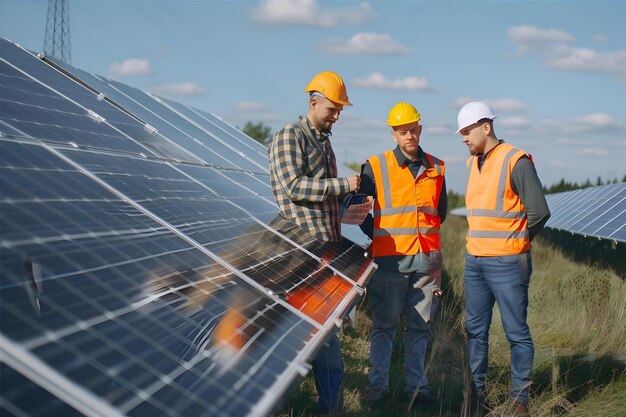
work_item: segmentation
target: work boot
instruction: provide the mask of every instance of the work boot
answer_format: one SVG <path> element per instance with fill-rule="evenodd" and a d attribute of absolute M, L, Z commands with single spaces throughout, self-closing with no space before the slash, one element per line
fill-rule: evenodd
<path fill-rule="evenodd" d="M 370 405 L 377 405 L 383 403 L 388 396 L 389 392 L 383 389 L 379 388 L 368 388 L 361 394 L 361 400 L 366 403 Z"/>
<path fill-rule="evenodd" d="M 530 416 L 527 405 L 519 403 L 520 402 L 515 401 L 512 405 L 510 410 L 510 414 L 506 414 L 511 417 L 530 417 Z"/>

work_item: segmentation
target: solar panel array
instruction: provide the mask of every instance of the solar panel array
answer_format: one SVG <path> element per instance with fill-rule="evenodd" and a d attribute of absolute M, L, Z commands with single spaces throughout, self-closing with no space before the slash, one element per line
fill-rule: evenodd
<path fill-rule="evenodd" d="M 626 242 L 626 182 L 594 187 L 546 195 L 546 199 L 552 214 L 545 226 L 582 235 L 612 240 L 619 242 Z"/>
<path fill-rule="evenodd" d="M 96 416 L 222 416 L 269 415 L 292 383 L 308 371 L 308 362 L 354 304 L 375 267 L 361 246 L 346 239 L 339 243 L 325 243 L 306 236 L 296 225 L 280 217 L 270 188 L 266 148 L 215 116 L 46 58 L 42 59 L 6 40 L 0 38 L 0 373 L 0 415 L 5 416 L 83 415 Z"/>

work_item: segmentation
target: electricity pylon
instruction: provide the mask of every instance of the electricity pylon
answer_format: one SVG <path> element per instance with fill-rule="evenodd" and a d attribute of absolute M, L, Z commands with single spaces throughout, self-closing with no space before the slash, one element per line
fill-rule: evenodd
<path fill-rule="evenodd" d="M 44 43 L 44 52 L 48 55 L 67 63 L 71 63 L 70 27 L 69 12 L 69 0 L 48 0 L 48 11 L 47 15 L 45 36 Z"/>

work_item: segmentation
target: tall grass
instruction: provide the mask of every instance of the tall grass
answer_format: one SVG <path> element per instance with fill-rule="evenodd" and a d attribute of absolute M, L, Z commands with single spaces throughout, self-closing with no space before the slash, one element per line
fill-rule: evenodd
<path fill-rule="evenodd" d="M 626 417 L 626 284 L 620 276 L 612 271 L 574 262 L 558 249 L 539 238 L 532 242 L 533 272 L 529 293 L 529 323 L 535 344 L 536 351 L 529 407 L 533 416 Z M 463 272 L 464 267 L 466 222 L 464 218 L 448 217 L 442 228 L 442 251 L 444 255 L 444 298 L 432 327 L 431 345 L 428 352 L 427 373 L 433 395 L 440 405 L 438 410 L 419 416 L 458 416 L 462 414 L 467 374 L 463 330 L 464 315 Z M 359 305 L 356 327 L 345 329 L 341 337 L 345 369 L 344 386 L 345 408 L 348 416 L 404 416 L 407 411 L 401 408 L 403 382 L 402 377 L 403 333 L 399 332 L 394 348 L 391 371 L 391 398 L 379 407 L 371 409 L 358 398 L 367 385 L 367 364 L 371 323 L 363 302 Z M 490 416 L 505 416 L 507 412 L 510 353 L 496 306 L 490 336 L 490 367 L 487 382 L 489 388 L 488 397 L 494 409 Z M 307 376 L 278 416 L 309 416 L 315 401 L 315 390 L 311 377 Z"/>

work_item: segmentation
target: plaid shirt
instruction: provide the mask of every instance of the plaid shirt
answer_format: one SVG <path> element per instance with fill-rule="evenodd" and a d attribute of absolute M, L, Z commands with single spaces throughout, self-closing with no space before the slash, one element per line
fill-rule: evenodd
<path fill-rule="evenodd" d="M 315 129 L 306 117 L 301 116 L 299 122 L 288 124 L 274 135 L 268 149 L 270 176 L 272 188 L 281 213 L 287 218 L 292 220 L 307 232 L 325 241 L 338 241 L 340 237 L 340 209 L 339 196 L 349 193 L 349 184 L 346 178 L 337 179 L 337 169 L 335 156 L 329 138 Z"/>

